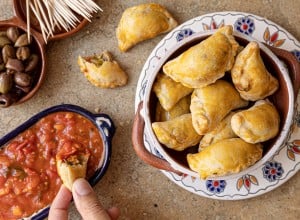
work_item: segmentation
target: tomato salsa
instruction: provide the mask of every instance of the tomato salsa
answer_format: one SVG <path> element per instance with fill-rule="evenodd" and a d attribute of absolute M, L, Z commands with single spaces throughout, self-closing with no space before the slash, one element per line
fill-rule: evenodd
<path fill-rule="evenodd" d="M 0 220 L 5 219 L 17 219 L 30 216 L 39 210 L 51 204 L 62 183 L 56 168 L 56 155 L 60 152 L 69 152 L 80 151 L 88 152 L 90 156 L 88 161 L 87 176 L 88 178 L 92 176 L 99 166 L 103 151 L 103 141 L 96 126 L 91 121 L 77 113 L 69 112 L 55 112 L 44 117 L 32 126 L 17 136 L 4 146 L 0 147 Z"/>

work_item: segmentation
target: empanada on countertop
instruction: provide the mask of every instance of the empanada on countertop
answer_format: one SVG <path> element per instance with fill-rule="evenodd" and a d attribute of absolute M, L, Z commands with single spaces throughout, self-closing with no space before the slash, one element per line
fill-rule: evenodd
<path fill-rule="evenodd" d="M 156 122 L 152 123 L 152 127 L 155 134 L 160 143 L 164 144 L 165 146 L 169 148 L 177 151 L 181 151 L 187 148 L 195 145 L 199 143 L 201 136 L 197 134 L 192 125 L 192 121 L 191 114 L 185 114 L 171 120 L 163 122 Z"/>
<path fill-rule="evenodd" d="M 211 131 L 205 134 L 201 140 L 199 146 L 199 151 L 200 151 L 204 148 L 212 144 L 225 139 L 234 138 L 238 136 L 233 132 L 233 131 L 231 127 L 231 119 L 235 112 L 230 112 L 226 117 L 222 119 L 220 123 Z"/>
<path fill-rule="evenodd" d="M 180 83 L 176 82 L 169 77 L 164 74 L 159 73 L 156 78 L 156 80 L 153 85 L 153 90 L 155 93 L 162 107 L 167 111 L 171 110 L 180 99 L 189 94 L 192 93 L 193 89 L 184 86 Z"/>
<path fill-rule="evenodd" d="M 157 102 L 156 109 L 155 120 L 156 122 L 163 121 L 167 121 L 175 118 L 181 115 L 185 114 L 190 113 L 190 104 L 191 96 L 189 95 L 182 98 L 182 99 L 178 101 L 172 109 L 168 111 L 164 110 L 159 102 Z"/>
<path fill-rule="evenodd" d="M 116 31 L 118 42 L 119 49 L 124 52 L 138 43 L 145 40 L 153 38 L 162 33 L 168 32 L 177 26 L 178 24 L 172 16 L 162 5 L 154 3 L 147 3 L 128 8 L 124 11 L 121 18 Z"/>
<path fill-rule="evenodd" d="M 233 67 L 231 71 L 232 80 L 236 88 L 239 92 L 242 98 L 252 101 L 263 99 L 272 94 L 278 89 L 279 85 L 278 80 L 268 72 L 262 59 L 260 54 L 260 50 L 259 46 L 257 42 L 250 42 L 237 56 Z"/>
<path fill-rule="evenodd" d="M 224 76 L 225 72 L 230 70 L 232 68 L 234 61 L 239 45 L 235 40 L 233 35 L 233 30 L 232 26 L 228 25 L 221 28 L 211 36 L 194 46 L 185 51 L 180 55 L 172 60 L 168 61 L 163 67 L 163 72 L 169 76 L 174 80 L 181 83 L 186 86 L 192 88 L 200 88 L 212 83 L 213 83 L 218 79 Z"/>
<path fill-rule="evenodd" d="M 78 63 L 81 71 L 90 82 L 94 85 L 98 87 L 105 88 L 113 88 L 126 85 L 128 77 L 127 75 L 115 60 L 113 60 L 112 55 L 107 51 L 105 51 L 101 54 L 87 57 L 83 57 L 79 56 L 78 59 Z"/>
<path fill-rule="evenodd" d="M 274 137 L 278 134 L 279 130 L 280 122 L 280 118 L 279 114 L 277 110 L 273 104 L 265 100 L 261 100 L 256 102 L 254 106 L 246 110 L 241 111 L 232 116 L 231 121 L 231 126 L 234 132 L 241 138 L 247 142 L 252 143 L 264 142 Z"/>
<path fill-rule="evenodd" d="M 187 159 L 189 166 L 192 170 L 198 172 L 201 178 L 205 179 L 209 177 L 222 176 L 234 173 L 237 173 L 251 166 L 262 157 L 262 145 L 258 143 L 259 144 L 251 144 L 246 142 L 239 138 L 233 138 L 231 139 L 226 139 L 215 143 L 205 148 L 201 152 L 194 154 L 188 154 Z"/>
<path fill-rule="evenodd" d="M 191 109 L 192 119 L 193 125 L 198 134 L 203 135 L 213 130 L 228 113 L 233 110 L 239 108 L 244 107 L 248 105 L 248 101 L 243 100 L 240 96 L 236 89 L 228 82 L 224 80 L 219 80 L 214 83 L 199 89 L 195 89 L 193 93 L 192 92 L 190 111 Z"/>

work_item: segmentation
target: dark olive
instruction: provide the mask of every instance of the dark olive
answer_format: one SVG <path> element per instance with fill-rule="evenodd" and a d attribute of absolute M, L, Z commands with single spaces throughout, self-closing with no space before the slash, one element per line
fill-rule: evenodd
<path fill-rule="evenodd" d="M 6 64 L 2 63 L 0 65 L 0 72 L 4 71 L 5 69 L 5 65 Z"/>
<path fill-rule="evenodd" d="M 29 42 L 28 40 L 28 37 L 26 33 L 25 33 L 21 35 L 20 35 L 16 41 L 14 45 L 15 47 L 19 47 L 28 46 L 30 44 L 31 38 Z"/>
<path fill-rule="evenodd" d="M 0 48 L 1 48 L 8 44 L 11 44 L 11 42 L 8 38 L 7 36 L 0 36 Z"/>
<path fill-rule="evenodd" d="M 9 106 L 15 102 L 16 101 L 16 97 L 15 97 L 11 94 L 7 93 L 9 94 L 4 94 L 0 95 L 0 107 L 3 107 L 4 108 Z"/>
<path fill-rule="evenodd" d="M 15 84 L 19 86 L 26 87 L 30 85 L 31 83 L 32 78 L 28 74 L 19 72 L 18 72 L 14 74 L 14 80 Z"/>
<path fill-rule="evenodd" d="M 7 69 L 16 71 L 17 72 L 22 72 L 24 70 L 24 66 L 22 62 L 20 60 L 16 59 L 8 58 L 8 60 L 5 66 Z"/>
<path fill-rule="evenodd" d="M 14 43 L 15 43 L 20 35 L 20 32 L 18 28 L 16 27 L 9 27 L 6 32 L 7 37 Z"/>
<path fill-rule="evenodd" d="M 5 63 L 7 63 L 9 57 L 10 58 L 15 58 L 16 56 L 15 48 L 13 46 L 9 45 L 5 45 L 2 50 L 2 55 L 4 64 Z"/>
<path fill-rule="evenodd" d="M 39 59 L 38 55 L 34 54 L 30 54 L 32 55 L 28 58 L 28 62 L 26 66 L 25 67 L 25 72 L 29 72 L 32 71 L 37 67 Z"/>
<path fill-rule="evenodd" d="M 12 76 L 11 74 L 4 73 L 0 73 L 0 93 L 5 94 L 9 92 L 13 85 L 13 81 Z"/>
<path fill-rule="evenodd" d="M 19 47 L 16 52 L 16 55 L 17 59 L 24 61 L 24 60 L 28 59 L 30 55 L 30 51 L 29 47 Z"/>

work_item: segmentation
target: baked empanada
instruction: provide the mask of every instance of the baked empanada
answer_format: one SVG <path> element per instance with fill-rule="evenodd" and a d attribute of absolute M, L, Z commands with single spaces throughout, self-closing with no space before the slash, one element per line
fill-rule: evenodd
<path fill-rule="evenodd" d="M 233 27 L 228 25 L 221 28 L 211 36 L 204 40 L 198 44 L 190 48 L 174 59 L 167 62 L 163 67 L 163 72 L 169 76 L 177 82 L 180 82 L 184 85 L 191 88 L 200 88 L 215 82 L 218 79 L 224 76 L 225 72 L 230 70 L 232 68 L 234 61 L 239 45 L 235 40 L 233 34 Z"/>
<path fill-rule="evenodd" d="M 254 143 L 263 142 L 268 140 L 274 137 L 278 134 L 279 130 L 280 122 L 280 117 L 278 112 L 274 105 L 267 101 L 263 100 L 260 100 L 255 103 L 255 105 L 248 109 L 237 113 L 232 116 L 231 121 L 231 126 L 234 132 L 241 138 L 245 141 L 250 143 Z"/>
<path fill-rule="evenodd" d="M 250 42 L 237 56 L 233 67 L 231 71 L 232 80 L 236 88 L 239 92 L 242 98 L 253 101 L 263 99 L 268 96 L 274 93 L 278 89 L 279 85 L 278 80 L 268 72 L 260 55 L 260 50 L 259 46 L 257 42 Z"/>
<path fill-rule="evenodd" d="M 169 12 L 161 5 L 154 3 L 149 3 L 147 4 L 143 4 L 126 9 L 123 14 L 117 28 L 116 33 L 117 36 L 119 49 L 124 52 L 138 43 L 145 40 L 153 38 L 162 33 L 168 32 L 177 26 L 178 24 Z"/>
<path fill-rule="evenodd" d="M 191 110 L 193 126 L 199 135 L 203 135 L 213 130 L 228 113 L 232 110 L 239 108 L 244 107 L 248 105 L 248 101 L 242 99 L 239 94 L 236 90 L 233 85 L 226 81 L 222 80 L 219 80 L 214 83 L 199 89 L 195 89 L 193 93 L 192 93 L 190 110 Z"/>
<path fill-rule="evenodd" d="M 187 159 L 189 166 L 192 170 L 198 172 L 201 178 L 204 179 L 208 178 L 208 177 L 223 176 L 228 174 L 237 173 L 247 168 L 252 165 L 262 157 L 262 144 L 251 144 L 246 142 L 239 138 L 233 138 L 231 139 L 226 139 L 215 143 L 205 148 L 201 152 L 194 154 L 188 154 Z"/>
<path fill-rule="evenodd" d="M 164 144 L 165 146 L 169 148 L 177 151 L 181 151 L 187 148 L 195 145 L 199 143 L 201 136 L 197 134 L 192 125 L 192 119 L 191 114 L 185 114 L 173 119 L 168 121 L 162 122 L 156 122 L 152 123 L 152 127 L 155 134 L 160 143 Z"/>
<path fill-rule="evenodd" d="M 62 180 L 64 185 L 71 191 L 72 191 L 72 186 L 75 180 L 79 178 L 84 178 L 86 177 L 87 163 L 90 155 L 86 153 L 74 153 L 76 154 L 67 155 L 63 157 L 58 155 L 56 157 L 56 161 L 57 169 L 58 173 Z"/>
<path fill-rule="evenodd" d="M 230 112 L 226 117 L 222 119 L 220 123 L 211 131 L 205 134 L 202 138 L 199 145 L 199 151 L 204 150 L 202 149 L 212 144 L 225 139 L 233 138 L 237 137 L 237 136 L 233 131 L 231 127 L 231 120 L 232 116 L 236 113 L 233 112 Z"/>
<path fill-rule="evenodd" d="M 117 62 L 113 60 L 111 55 L 107 50 L 100 55 L 96 55 L 87 57 L 83 57 L 79 56 L 78 59 L 78 63 L 81 71 L 90 82 L 94 85 L 103 88 L 113 88 L 125 85 L 127 82 L 128 77 L 126 73 L 122 69 Z"/>
<path fill-rule="evenodd" d="M 191 96 L 189 95 L 184 97 L 179 101 L 178 101 L 172 109 L 168 111 L 164 110 L 159 102 L 157 102 L 155 120 L 156 122 L 165 121 L 167 121 L 175 118 L 181 115 L 185 114 L 190 113 L 190 104 Z"/>
<path fill-rule="evenodd" d="M 193 89 L 184 86 L 180 83 L 176 82 L 169 77 L 164 74 L 159 73 L 156 78 L 156 80 L 153 85 L 153 90 L 155 93 L 162 107 L 167 111 L 171 110 L 180 99 L 189 94 L 192 93 Z"/>

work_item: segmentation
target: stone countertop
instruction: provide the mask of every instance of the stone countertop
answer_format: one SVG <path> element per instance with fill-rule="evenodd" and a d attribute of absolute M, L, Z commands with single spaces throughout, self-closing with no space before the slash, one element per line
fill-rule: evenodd
<path fill-rule="evenodd" d="M 91 23 L 86 26 L 82 31 L 69 38 L 48 43 L 46 55 L 47 59 L 46 78 L 37 94 L 24 104 L 0 110 L 0 135 L 2 136 L 11 130 L 34 114 L 48 107 L 63 103 L 69 103 L 79 105 L 93 112 L 98 111 L 108 114 L 112 117 L 117 128 L 113 141 L 113 150 L 111 164 L 105 176 L 95 187 L 98 197 L 106 207 L 114 205 L 121 209 L 121 219 L 261 219 L 298 219 L 300 215 L 300 176 L 299 172 L 288 181 L 272 191 L 257 197 L 245 200 L 233 201 L 223 201 L 202 197 L 189 192 L 173 183 L 158 170 L 145 164 L 136 156 L 131 143 L 131 132 L 134 115 L 134 103 L 136 87 L 140 72 L 148 56 L 157 43 L 162 39 L 163 35 L 139 44 L 126 53 L 122 53 L 118 50 L 115 30 L 122 13 L 127 7 L 151 1 L 134 0 L 130 1 L 118 0 L 112 1 L 96 0 L 105 12 L 95 15 Z M 188 0 L 184 1 L 174 0 L 152 1 L 163 5 L 172 13 L 180 24 L 190 19 L 207 13 L 223 11 L 239 11 L 252 13 L 267 18 L 283 27 L 299 40 L 300 36 L 299 21 L 300 0 L 254 0 L 250 1 L 228 0 L 221 1 L 211 0 Z M 104 50 L 110 50 L 115 58 L 129 75 L 129 81 L 126 86 L 114 89 L 102 89 L 92 86 L 80 72 L 77 63 L 77 55 L 88 55 L 101 52 Z M 10 18 L 13 14 L 11 0 L 0 0 L 0 20 Z M 73 205 L 70 209 L 70 219 L 81 219 Z"/>

